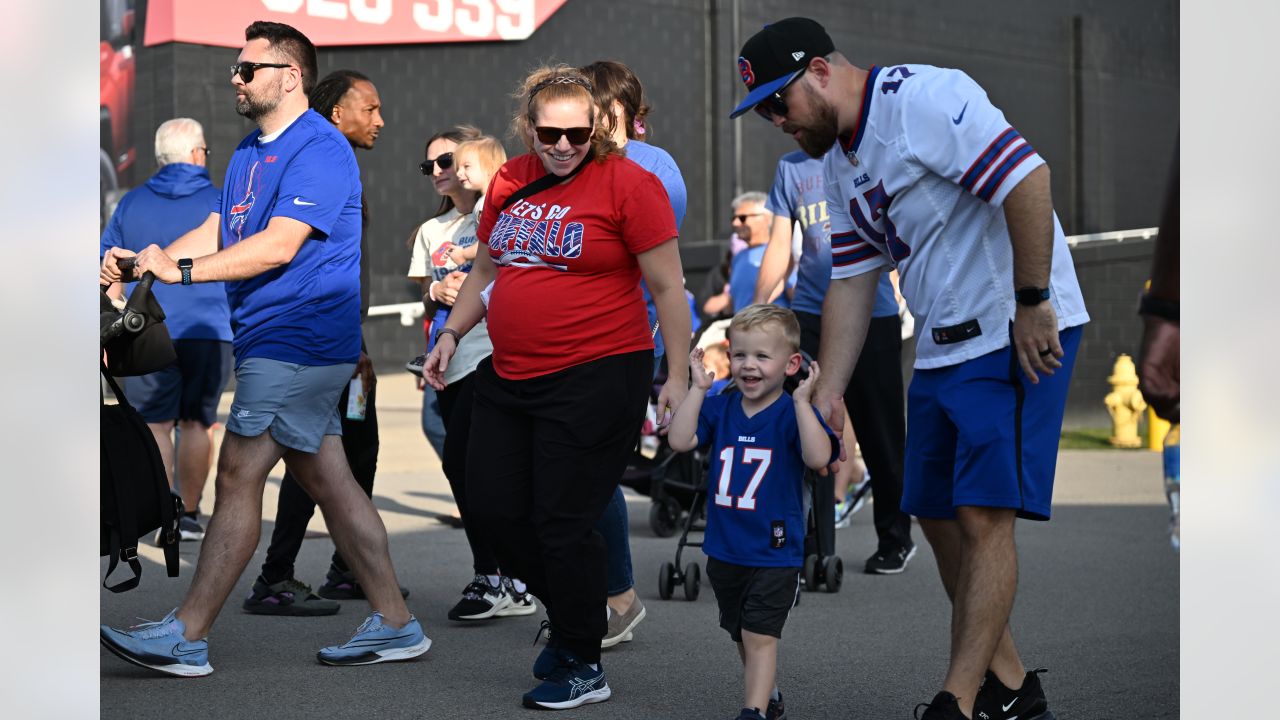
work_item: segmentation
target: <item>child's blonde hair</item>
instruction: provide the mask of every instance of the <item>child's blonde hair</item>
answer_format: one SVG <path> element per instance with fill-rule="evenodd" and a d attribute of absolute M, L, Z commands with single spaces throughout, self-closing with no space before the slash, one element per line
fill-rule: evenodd
<path fill-rule="evenodd" d="M 797 317 L 790 309 L 771 304 L 753 304 L 744 308 L 733 316 L 727 331 L 731 341 L 733 331 L 744 331 L 762 329 L 771 326 L 775 327 L 789 347 L 791 352 L 798 352 L 800 348 L 800 327 Z"/>
<path fill-rule="evenodd" d="M 486 135 L 475 139 L 462 142 L 455 147 L 454 152 L 455 161 L 465 154 L 474 154 L 484 172 L 488 177 L 493 177 L 507 160 L 507 155 L 503 146 L 497 139 L 491 136 Z"/>

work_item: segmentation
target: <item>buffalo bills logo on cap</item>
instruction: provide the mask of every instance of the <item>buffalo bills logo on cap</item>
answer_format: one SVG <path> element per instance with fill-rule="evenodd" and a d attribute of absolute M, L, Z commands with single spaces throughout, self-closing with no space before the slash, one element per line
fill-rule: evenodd
<path fill-rule="evenodd" d="M 744 57 L 738 57 L 738 65 L 743 82 L 750 88 L 755 84 L 755 77 L 751 67 L 751 63 Z"/>

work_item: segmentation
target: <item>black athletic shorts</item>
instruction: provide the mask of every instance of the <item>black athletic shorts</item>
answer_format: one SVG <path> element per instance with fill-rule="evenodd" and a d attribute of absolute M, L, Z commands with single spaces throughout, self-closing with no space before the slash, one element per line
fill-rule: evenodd
<path fill-rule="evenodd" d="M 720 626 L 726 630 L 735 642 L 741 642 L 743 629 L 757 634 L 781 638 L 781 632 L 799 589 L 800 568 L 748 567 L 722 561 L 708 556 L 707 575 L 716 596 L 720 615 Z"/>

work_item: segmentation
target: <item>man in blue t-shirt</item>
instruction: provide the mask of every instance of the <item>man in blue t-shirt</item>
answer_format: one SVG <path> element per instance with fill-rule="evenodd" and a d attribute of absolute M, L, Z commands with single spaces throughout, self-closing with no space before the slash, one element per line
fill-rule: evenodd
<path fill-rule="evenodd" d="M 236 360 L 236 391 L 221 450 L 216 507 L 192 584 L 181 605 L 159 622 L 125 631 L 100 627 L 101 644 L 127 661 L 171 675 L 196 676 L 211 674 L 206 634 L 256 548 L 261 526 L 262 494 L 267 475 L 280 459 L 322 508 L 333 538 L 363 587 L 374 611 L 347 644 L 320 649 L 318 660 L 329 665 L 355 665 L 407 659 L 424 654 L 431 645 L 402 599 L 388 552 L 386 530 L 373 505 L 354 480 L 343 453 L 337 399 L 353 375 L 360 352 L 360 290 L 361 184 L 351 144 L 329 121 L 308 108 L 308 94 L 316 84 L 316 52 L 310 41 L 292 26 L 257 21 L 246 29 L 246 43 L 232 72 L 239 113 L 259 125 L 239 145 L 230 161 L 221 197 L 205 222 L 164 249 L 154 244 L 137 253 L 135 273 L 151 272 L 164 284 L 226 281 Z M 115 247 L 103 258 L 102 281 L 120 280 L 119 258 L 134 254 Z"/>
<path fill-rule="evenodd" d="M 179 520 L 179 538 L 185 541 L 202 540 L 205 531 L 198 519 L 199 502 L 211 468 L 211 438 L 219 400 L 229 378 L 232 363 L 230 318 L 225 291 L 221 282 L 187 286 L 153 285 L 155 297 L 165 311 L 167 328 L 177 356 L 172 364 L 155 372 L 125 379 L 125 396 L 144 419 L 155 437 L 171 488 L 182 497 L 185 512 Z M 123 196 L 101 237 L 100 256 L 115 246 L 138 252 L 151 244 L 168 244 L 205 221 L 216 204 L 219 192 L 211 182 L 206 167 L 209 150 L 200 123 L 190 118 L 174 118 L 161 124 L 154 135 L 158 170 L 146 183 Z M 116 284 L 107 294 L 117 298 L 122 288 Z M 176 453 L 173 433 L 178 430 Z"/>
<path fill-rule="evenodd" d="M 770 240 L 770 230 L 773 220 L 773 213 L 766 207 L 767 197 L 764 193 L 752 191 L 741 194 L 732 201 L 732 226 L 737 237 L 746 244 L 746 248 L 738 252 L 731 261 L 728 288 L 733 314 L 754 303 L 755 288 L 764 255 Z M 783 307 L 789 307 L 789 299 L 784 291 L 761 302 L 774 302 Z M 772 289 L 776 289 L 782 280 L 778 277 Z"/>
<path fill-rule="evenodd" d="M 901 365 L 901 326 L 893 287 L 886 272 L 880 277 L 867 338 L 844 397 L 849 417 L 870 477 L 871 491 L 876 501 L 871 507 L 879 546 L 866 562 L 863 570 L 870 574 L 900 574 L 915 553 L 910 516 L 901 510 L 905 443 L 905 414 Z M 813 358 L 819 353 L 822 308 L 832 274 L 831 233 L 821 161 L 797 150 L 781 157 L 766 207 L 776 217 L 755 288 L 755 302 L 766 302 L 788 267 L 794 224 L 799 223 L 803 237 L 795 290 L 791 305 L 801 324 L 801 348 Z M 840 498 L 847 497 L 841 488 L 835 488 Z"/>

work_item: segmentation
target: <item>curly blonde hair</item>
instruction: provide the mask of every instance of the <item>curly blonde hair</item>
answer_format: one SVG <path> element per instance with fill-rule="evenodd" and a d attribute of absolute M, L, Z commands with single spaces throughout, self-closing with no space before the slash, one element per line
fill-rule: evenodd
<path fill-rule="evenodd" d="M 595 104 L 590 81 L 578 70 L 565 64 L 537 67 L 522 82 L 512 97 L 519 101 L 511 122 L 510 135 L 524 144 L 527 149 L 533 150 L 532 137 L 538 111 L 547 103 L 562 100 L 580 100 L 584 102 L 593 125 L 591 147 L 598 162 L 603 162 L 609 154 L 621 155 L 621 151 L 611 139 L 603 124 L 595 121 Z"/>

